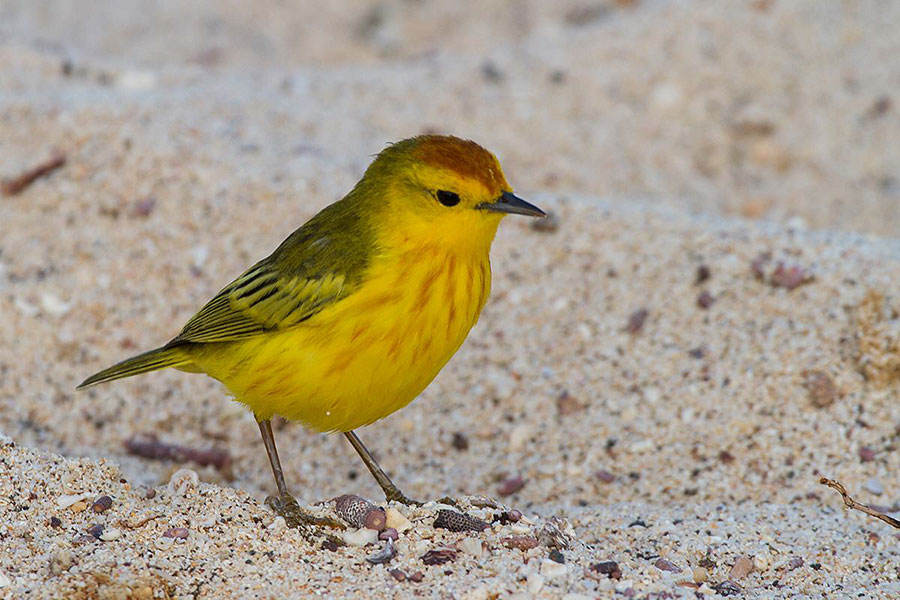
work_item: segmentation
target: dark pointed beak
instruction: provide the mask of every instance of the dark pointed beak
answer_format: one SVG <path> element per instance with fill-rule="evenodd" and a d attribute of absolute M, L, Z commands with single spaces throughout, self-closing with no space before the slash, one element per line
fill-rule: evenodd
<path fill-rule="evenodd" d="M 535 217 L 547 217 L 546 213 L 536 206 L 518 197 L 511 192 L 505 191 L 493 202 L 478 204 L 477 208 L 501 213 L 516 214 Z"/>

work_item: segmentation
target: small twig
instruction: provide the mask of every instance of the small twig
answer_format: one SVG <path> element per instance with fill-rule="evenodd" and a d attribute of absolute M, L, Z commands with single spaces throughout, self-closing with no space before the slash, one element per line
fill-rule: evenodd
<path fill-rule="evenodd" d="M 23 172 L 17 176 L 10 178 L 3 179 L 0 183 L 0 190 L 4 195 L 9 196 L 16 195 L 24 190 L 39 178 L 49 174 L 53 171 L 63 166 L 66 161 L 66 156 L 61 153 L 56 153 L 50 158 L 34 167 Z"/>
<path fill-rule="evenodd" d="M 844 487 L 840 482 L 823 477 L 819 479 L 819 483 L 835 490 L 841 495 L 844 503 L 848 508 L 861 511 L 871 516 L 881 520 L 895 528 L 900 529 L 900 521 L 884 513 L 871 508 L 854 500 L 847 492 Z"/>
<path fill-rule="evenodd" d="M 212 465 L 228 479 L 232 479 L 230 452 L 226 449 L 220 449 L 214 448 L 205 450 L 161 442 L 154 436 L 145 436 L 143 437 L 133 437 L 125 440 L 124 444 L 129 453 L 146 458 L 161 460 L 172 460 L 177 462 L 192 461 L 202 466 Z"/>
<path fill-rule="evenodd" d="M 119 520 L 119 525 L 126 528 L 131 529 L 135 529 L 141 527 L 151 521 L 164 516 L 161 514 L 155 514 L 157 515 L 152 515 L 136 523 L 128 523 L 123 520 Z"/>

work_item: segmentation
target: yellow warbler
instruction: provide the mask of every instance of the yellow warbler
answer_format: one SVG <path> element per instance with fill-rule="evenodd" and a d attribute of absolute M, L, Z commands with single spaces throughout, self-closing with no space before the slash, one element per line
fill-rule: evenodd
<path fill-rule="evenodd" d="M 513 195 L 495 156 L 474 142 L 446 136 L 428 135 L 403 140 L 384 149 L 367 169 L 362 179 L 345 197 L 324 209 L 292 234 L 268 257 L 258 262 L 209 301 L 168 344 L 119 363 L 86 379 L 78 388 L 168 367 L 207 374 L 223 383 L 236 400 L 246 405 L 257 418 L 280 495 L 269 503 L 296 527 L 312 521 L 287 492 L 269 420 L 277 414 L 319 431 L 343 431 L 391 501 L 410 502 L 389 479 L 352 431 L 382 418 L 410 403 L 432 380 L 460 346 L 481 313 L 491 287 L 489 251 L 499 223 L 506 213 L 545 217 L 542 210 Z"/>

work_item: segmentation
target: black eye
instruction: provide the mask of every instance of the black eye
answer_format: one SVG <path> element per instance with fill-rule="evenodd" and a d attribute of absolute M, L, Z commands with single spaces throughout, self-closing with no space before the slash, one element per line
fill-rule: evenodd
<path fill-rule="evenodd" d="M 460 197 L 457 193 L 445 190 L 439 190 L 436 194 L 438 201 L 445 206 L 450 207 L 457 205 L 460 201 Z"/>

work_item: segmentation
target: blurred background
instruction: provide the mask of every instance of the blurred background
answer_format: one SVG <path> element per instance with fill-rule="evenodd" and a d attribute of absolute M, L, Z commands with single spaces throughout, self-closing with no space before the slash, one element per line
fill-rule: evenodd
<path fill-rule="evenodd" d="M 235 149 L 269 166 L 280 155 L 288 176 L 315 175 L 302 169 L 303 153 L 355 161 L 347 175 L 326 192 L 333 197 L 346 188 L 370 154 L 387 141 L 430 130 L 470 135 L 498 150 L 521 190 L 636 196 L 708 212 L 779 220 L 798 219 L 809 225 L 895 235 L 900 223 L 900 162 L 898 90 L 900 86 L 900 5 L 894 1 L 732 0 L 721 2 L 646 0 L 460 0 L 224 1 L 96 1 L 60 2 L 7 0 L 0 5 L 0 37 L 5 43 L 0 88 L 7 94 L 25 94 L 35 74 L 65 66 L 68 77 L 30 90 L 45 107 L 57 95 L 75 94 L 86 111 L 93 97 L 118 93 L 120 100 L 112 111 L 133 116 L 150 100 L 176 105 L 188 100 L 195 119 L 221 119 Z M 7 123 L 1 144 L 23 150 L 5 158 L 6 171 L 14 170 L 16 156 L 40 140 Z M 257 133 L 285 115 L 292 128 Z M 211 98 L 184 97 L 201 81 Z M 8 121 L 22 116 L 6 107 Z"/>
<path fill-rule="evenodd" d="M 361 434 L 412 495 L 425 496 L 494 489 L 496 482 L 520 472 L 530 482 L 514 498 L 529 503 L 675 498 L 692 502 L 742 498 L 788 500 L 816 485 L 809 475 L 822 465 L 838 466 L 860 444 L 883 447 L 900 415 L 883 396 L 878 405 L 839 341 L 853 336 L 844 305 L 858 302 L 861 288 L 836 288 L 855 277 L 834 275 L 789 297 L 759 286 L 749 264 L 758 252 L 783 250 L 800 257 L 789 233 L 807 228 L 894 237 L 900 229 L 900 2 L 793 0 L 537 0 L 145 1 L 0 1 L 0 177 L 11 178 L 59 151 L 66 165 L 17 195 L 0 198 L 0 429 L 23 444 L 73 455 L 114 458 L 133 481 L 156 486 L 179 465 L 131 456 L 122 442 L 142 433 L 196 448 L 228 448 L 233 470 L 200 469 L 202 478 L 264 494 L 272 485 L 253 419 L 208 379 L 167 371 L 75 394 L 74 385 L 99 368 L 170 339 L 203 302 L 320 208 L 345 194 L 385 143 L 427 131 L 473 137 L 497 154 L 519 195 L 556 209 L 572 197 L 585 201 L 613 226 L 562 221 L 561 237 L 541 237 L 522 223 L 504 225 L 495 259 L 495 297 L 469 343 L 419 402 Z M 278 436 L 289 477 L 304 502 L 353 490 L 378 495 L 344 442 L 285 425 Z M 844 399 L 831 415 L 784 399 L 805 396 L 801 370 L 826 365 Z M 702 319 L 695 303 L 694 272 L 704 259 L 712 265 L 721 319 Z M 780 241 L 751 243 L 678 220 L 696 214 L 711 230 L 757 222 Z M 858 429 L 862 442 L 832 427 L 856 428 L 864 398 L 886 428 Z M 622 330 L 629 316 L 647 302 L 655 304 L 642 339 Z M 855 483 L 896 470 L 890 461 L 858 466 Z M 540 310 L 510 309 L 518 301 L 533 301 Z M 683 290 L 685 303 L 672 302 L 673 290 Z"/>

